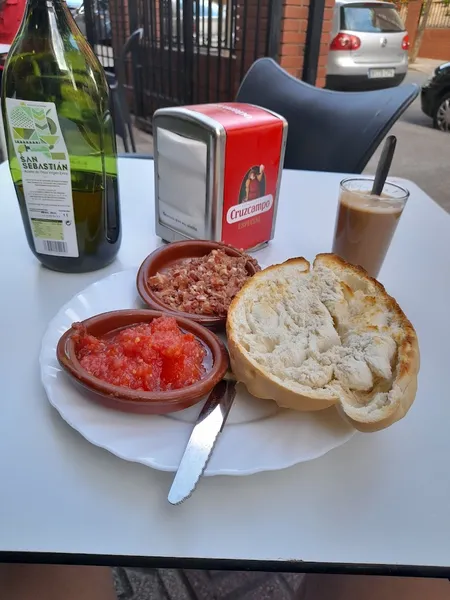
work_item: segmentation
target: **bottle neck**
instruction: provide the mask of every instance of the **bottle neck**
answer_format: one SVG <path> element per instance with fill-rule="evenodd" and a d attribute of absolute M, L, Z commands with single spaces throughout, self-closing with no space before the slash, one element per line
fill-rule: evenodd
<path fill-rule="evenodd" d="M 55 34 L 55 29 L 59 29 L 59 26 L 67 20 L 67 16 L 64 12 L 68 9 L 64 0 L 28 0 L 24 19 L 24 23 L 27 23 L 27 28 L 35 31 L 42 37 L 44 37 L 52 32 Z"/>
<path fill-rule="evenodd" d="M 67 8 L 65 0 L 28 0 L 27 2 L 26 15 L 38 14 L 51 13 L 62 15 L 64 13 L 64 9 Z"/>

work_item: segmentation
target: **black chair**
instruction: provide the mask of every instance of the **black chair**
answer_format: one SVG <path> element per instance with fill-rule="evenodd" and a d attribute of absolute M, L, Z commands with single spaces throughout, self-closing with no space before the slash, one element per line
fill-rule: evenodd
<path fill-rule="evenodd" d="M 284 168 L 347 173 L 361 173 L 378 146 L 392 126 L 418 95 L 420 89 L 414 84 L 402 85 L 398 87 L 366 92 L 337 92 L 314 87 L 291 76 L 270 58 L 261 58 L 252 65 L 243 80 L 237 94 L 236 101 L 258 105 L 282 115 L 288 121 L 288 136 Z"/>
<path fill-rule="evenodd" d="M 130 111 L 125 90 L 125 79 L 127 57 L 130 52 L 132 52 L 143 36 L 143 29 L 139 28 L 130 35 L 123 47 L 116 65 L 116 74 L 107 71 L 106 76 L 110 91 L 110 109 L 113 117 L 116 134 L 122 139 L 126 153 L 136 152 L 136 148 Z"/>
<path fill-rule="evenodd" d="M 116 135 L 122 139 L 124 147 L 126 153 L 130 152 L 130 142 L 133 153 L 136 150 L 134 136 L 132 126 L 131 117 L 122 86 L 120 86 L 115 74 L 107 71 L 105 72 L 110 92 L 110 110 L 113 120 Z"/>

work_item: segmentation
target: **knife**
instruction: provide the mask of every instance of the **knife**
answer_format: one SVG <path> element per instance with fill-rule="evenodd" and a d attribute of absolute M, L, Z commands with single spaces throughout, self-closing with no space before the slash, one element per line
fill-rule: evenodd
<path fill-rule="evenodd" d="M 180 504 L 192 495 L 206 467 L 218 437 L 224 427 L 236 394 L 236 381 L 230 378 L 221 380 L 213 389 L 200 413 L 190 437 L 168 495 L 168 501 L 174 505 Z"/>

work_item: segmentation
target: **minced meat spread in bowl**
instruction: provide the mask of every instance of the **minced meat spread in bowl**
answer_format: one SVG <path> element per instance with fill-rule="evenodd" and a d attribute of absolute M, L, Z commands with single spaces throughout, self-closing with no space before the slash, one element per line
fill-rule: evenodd
<path fill-rule="evenodd" d="M 175 310 L 202 315 L 226 317 L 227 312 L 231 302 L 248 278 L 247 262 L 251 261 L 257 271 L 261 269 L 256 260 L 244 254 L 240 256 L 230 256 L 222 250 L 217 249 L 204 256 L 186 259 L 149 278 L 148 282 L 151 290 L 155 292 L 168 307 Z"/>
<path fill-rule="evenodd" d="M 156 250 L 144 261 L 139 270 L 137 278 L 137 286 L 140 296 L 150 308 L 162 310 L 191 319 L 203 325 L 217 330 L 224 328 L 228 309 L 233 299 L 248 279 L 261 270 L 257 261 L 243 251 L 221 243 L 211 241 L 192 240 L 188 241 L 171 243 Z"/>

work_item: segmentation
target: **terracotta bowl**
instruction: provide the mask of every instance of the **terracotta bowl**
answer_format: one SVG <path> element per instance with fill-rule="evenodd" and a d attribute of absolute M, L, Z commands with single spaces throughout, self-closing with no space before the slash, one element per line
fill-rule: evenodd
<path fill-rule="evenodd" d="M 226 322 L 226 317 L 194 314 L 171 309 L 159 298 L 158 294 L 151 290 L 148 284 L 148 279 L 163 270 L 185 259 L 205 256 L 215 249 L 220 249 L 230 256 L 242 256 L 242 252 L 232 247 L 217 242 L 207 241 L 190 240 L 186 241 L 171 243 L 161 247 L 156 250 L 146 258 L 139 269 L 136 282 L 138 292 L 142 299 L 150 308 L 163 311 L 172 315 L 189 319 L 214 330 L 224 329 Z M 248 260 L 246 267 L 249 276 L 253 276 L 256 272 L 254 265 Z"/>
<path fill-rule="evenodd" d="M 208 394 L 224 376 L 229 366 L 228 353 L 223 343 L 209 330 L 192 321 L 176 317 L 177 323 L 181 329 L 194 335 L 206 347 L 208 361 L 211 365 L 202 379 L 194 384 L 181 389 L 157 392 L 140 391 L 112 385 L 92 375 L 82 367 L 76 355 L 73 337 L 75 331 L 72 327 L 62 335 L 57 346 L 57 357 L 61 366 L 72 378 L 74 382 L 90 392 L 88 397 L 107 407 L 131 413 L 150 414 L 164 414 L 185 409 L 195 404 Z M 141 323 L 147 323 L 158 317 L 163 316 L 162 312 L 143 310 L 121 310 L 100 314 L 82 322 L 88 333 L 98 337 L 102 337 L 127 327 Z"/>

